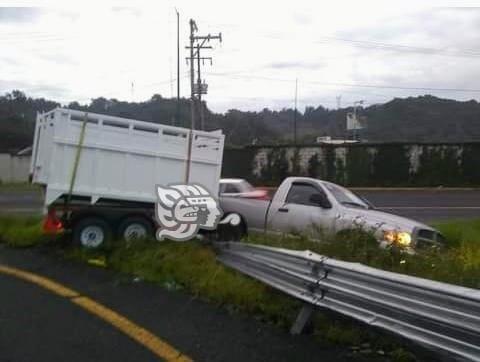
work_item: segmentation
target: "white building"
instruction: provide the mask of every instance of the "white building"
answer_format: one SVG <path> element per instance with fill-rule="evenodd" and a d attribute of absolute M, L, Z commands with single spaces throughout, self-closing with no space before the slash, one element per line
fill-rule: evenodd
<path fill-rule="evenodd" d="M 29 172 L 32 149 L 32 147 L 28 147 L 12 154 L 7 152 L 0 154 L 0 182 L 4 183 L 23 182 L 28 182 L 29 178 Z"/>

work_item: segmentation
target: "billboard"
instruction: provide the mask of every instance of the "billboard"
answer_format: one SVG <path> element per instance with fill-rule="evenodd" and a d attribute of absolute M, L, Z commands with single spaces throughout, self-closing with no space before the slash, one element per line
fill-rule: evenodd
<path fill-rule="evenodd" d="M 366 118 L 364 117 L 359 117 L 353 112 L 348 112 L 346 116 L 347 126 L 347 130 L 355 130 L 362 129 L 366 128 Z"/>

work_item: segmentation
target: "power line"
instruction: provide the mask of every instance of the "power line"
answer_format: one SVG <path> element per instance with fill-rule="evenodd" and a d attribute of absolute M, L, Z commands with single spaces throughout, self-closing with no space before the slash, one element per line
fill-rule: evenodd
<path fill-rule="evenodd" d="M 300 103 L 304 105 L 308 106 L 315 103 L 338 105 L 337 101 L 334 96 L 329 98 L 327 97 L 310 97 L 306 100 L 301 100 Z M 269 98 L 256 97 L 242 96 L 233 96 L 229 95 L 227 99 L 234 100 L 239 100 L 251 103 L 254 102 L 262 101 L 266 100 L 271 102 L 275 102 L 275 99 Z M 380 101 L 373 101 L 373 99 L 367 101 L 368 97 L 364 100 L 364 104 L 370 104 L 368 105 L 378 104 L 389 100 L 393 97 L 386 97 Z M 347 106 L 353 106 L 355 98 L 351 98 L 349 101 L 342 100 L 342 105 Z M 284 102 L 288 101 L 288 98 L 283 99 L 276 99 Z"/>
<path fill-rule="evenodd" d="M 312 42 L 317 44 L 321 43 L 322 44 L 330 42 L 348 43 L 346 45 L 362 48 L 411 53 L 417 53 L 429 55 L 434 55 L 455 57 L 480 58 L 480 50 L 458 49 L 448 49 L 424 47 L 411 45 L 386 43 L 376 41 L 360 40 L 329 36 L 320 36 L 318 40 L 313 40 Z M 259 35 L 264 38 L 285 41 L 283 37 L 268 35 Z"/>
<path fill-rule="evenodd" d="M 337 86 L 356 87 L 367 88 L 390 89 L 408 90 L 429 91 L 462 92 L 473 93 L 480 93 L 480 89 L 455 88 L 441 88 L 427 87 L 403 86 L 383 85 L 361 84 L 343 83 L 325 82 L 321 82 L 309 81 L 308 83 L 314 84 L 318 84 L 330 86 Z"/>
<path fill-rule="evenodd" d="M 434 91 L 457 92 L 463 92 L 480 93 L 480 89 L 462 88 L 437 88 L 433 87 L 411 86 L 384 85 L 376 84 L 343 83 L 339 82 L 308 81 L 301 81 L 304 83 L 311 84 L 315 84 L 327 86 L 333 86 L 369 88 L 388 89 L 410 90 L 427 91 Z M 234 78 L 245 79 L 254 79 L 270 81 L 281 82 L 286 82 L 291 83 L 295 82 L 295 79 L 276 78 L 272 77 L 249 75 L 241 75 L 233 74 L 229 75 L 226 73 L 209 73 L 209 75 L 216 76 L 222 76 Z"/>
<path fill-rule="evenodd" d="M 334 37 L 323 36 L 324 39 L 316 42 L 323 43 L 331 41 L 349 43 L 356 47 L 395 51 L 428 54 L 433 55 L 437 55 L 465 57 L 469 57 L 476 58 L 480 57 L 480 51 L 474 50 L 446 49 L 423 47 L 408 45 L 387 43 L 372 41 L 358 40 Z"/>

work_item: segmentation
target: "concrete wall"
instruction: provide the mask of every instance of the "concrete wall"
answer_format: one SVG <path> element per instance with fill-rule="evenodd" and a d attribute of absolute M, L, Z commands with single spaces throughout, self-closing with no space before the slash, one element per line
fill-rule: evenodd
<path fill-rule="evenodd" d="M 30 162 L 31 156 L 21 156 L 6 154 L 0 154 L 0 182 L 4 183 L 19 182 L 28 182 Z"/>
<path fill-rule="evenodd" d="M 380 144 L 320 145 L 298 146 L 249 146 L 244 148 L 226 149 L 224 154 L 223 177 L 236 177 L 245 178 L 255 183 L 264 185 L 277 184 L 285 177 L 292 175 L 316 177 L 351 186 L 480 186 L 480 143 L 456 144 L 418 144 L 384 143 Z"/>

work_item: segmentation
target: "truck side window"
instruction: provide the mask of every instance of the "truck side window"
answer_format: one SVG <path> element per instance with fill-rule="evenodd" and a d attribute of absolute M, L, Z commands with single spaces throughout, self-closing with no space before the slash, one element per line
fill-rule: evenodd
<path fill-rule="evenodd" d="M 312 185 L 303 183 L 293 183 L 287 195 L 286 203 L 298 204 L 312 206 L 318 206 L 310 201 L 310 197 L 314 194 L 324 193 L 322 191 Z"/>

